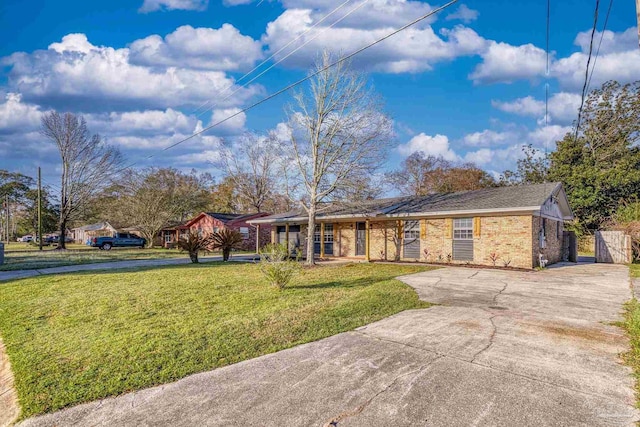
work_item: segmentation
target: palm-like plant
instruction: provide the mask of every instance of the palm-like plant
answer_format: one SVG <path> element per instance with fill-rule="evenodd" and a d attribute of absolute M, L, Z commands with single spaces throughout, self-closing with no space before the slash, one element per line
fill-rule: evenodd
<path fill-rule="evenodd" d="M 240 249 L 243 242 L 243 237 L 238 231 L 225 228 L 217 232 L 214 232 L 211 236 L 211 249 L 218 249 L 222 250 L 223 256 L 223 261 L 228 261 L 232 249 Z"/>
<path fill-rule="evenodd" d="M 200 235 L 198 232 L 190 231 L 186 238 L 180 238 L 177 242 L 177 246 L 182 250 L 188 252 L 192 263 L 199 263 L 198 254 L 201 251 L 206 251 L 210 249 L 212 245 L 212 235 Z"/>

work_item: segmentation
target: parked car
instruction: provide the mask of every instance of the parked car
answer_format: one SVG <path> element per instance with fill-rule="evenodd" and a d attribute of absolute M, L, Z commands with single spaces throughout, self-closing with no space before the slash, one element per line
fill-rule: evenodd
<path fill-rule="evenodd" d="M 26 235 L 18 239 L 19 242 L 30 242 L 34 240 L 32 235 Z"/>
<path fill-rule="evenodd" d="M 54 244 L 58 244 L 60 239 L 61 238 L 57 235 L 52 235 L 44 238 L 43 243 L 47 245 Z M 72 243 L 73 239 L 69 237 L 65 237 L 65 243 Z"/>
<path fill-rule="evenodd" d="M 128 233 L 116 233 L 111 237 L 96 237 L 92 239 L 91 244 L 92 247 L 97 247 L 103 250 L 109 250 L 115 247 L 138 247 L 143 248 L 146 244 L 146 240 L 136 235 Z"/>

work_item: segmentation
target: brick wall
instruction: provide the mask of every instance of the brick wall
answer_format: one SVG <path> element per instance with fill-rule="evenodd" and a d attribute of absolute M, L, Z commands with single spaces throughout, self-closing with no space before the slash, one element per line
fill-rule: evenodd
<path fill-rule="evenodd" d="M 530 269 L 537 266 L 539 218 L 534 218 L 529 215 L 506 215 L 498 216 L 477 217 L 474 221 L 473 254 L 474 258 L 471 264 L 503 267 L 505 266 Z M 453 222 L 451 218 L 420 219 L 420 261 L 460 264 L 465 264 L 466 261 L 453 261 L 453 235 L 452 230 Z M 388 221 L 372 221 L 370 231 L 370 260 L 375 261 L 381 260 L 392 261 L 402 257 L 401 241 L 397 237 L 403 235 L 395 220 Z M 334 223 L 334 256 L 343 257 L 355 257 L 356 235 L 354 222 Z M 545 253 L 551 263 L 561 259 L 562 243 L 562 228 L 558 240 L 555 221 L 547 220 L 547 248 Z M 304 248 L 304 240 L 306 236 L 306 225 L 301 225 L 301 240 Z"/>
<path fill-rule="evenodd" d="M 540 248 L 540 231 L 542 227 L 542 218 L 538 217 L 533 217 L 532 222 L 532 237 L 533 267 L 539 266 L 539 259 L 538 254 L 542 253 L 550 265 L 563 260 L 563 255 L 562 251 L 563 245 L 563 222 L 545 218 L 545 222 L 546 248 Z"/>
<path fill-rule="evenodd" d="M 495 257 L 495 266 L 503 266 L 508 263 L 509 267 L 532 268 L 533 264 L 531 248 L 532 244 L 532 216 L 502 216 L 482 217 L 478 218 L 480 229 L 477 234 L 477 222 L 473 221 L 475 230 L 473 239 L 474 257 L 472 264 L 493 266 L 494 262 L 491 257 Z M 465 264 L 465 261 L 456 261 L 452 259 L 453 255 L 452 218 L 421 219 L 421 261 L 460 264 Z"/>

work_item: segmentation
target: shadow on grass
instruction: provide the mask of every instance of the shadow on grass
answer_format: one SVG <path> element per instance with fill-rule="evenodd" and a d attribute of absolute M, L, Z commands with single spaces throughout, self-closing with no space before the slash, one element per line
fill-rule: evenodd
<path fill-rule="evenodd" d="M 291 286 L 289 289 L 293 290 L 298 289 L 324 289 L 339 288 L 343 289 L 352 288 L 356 288 L 370 286 L 381 281 L 394 279 L 396 277 L 390 276 L 379 276 L 377 277 L 373 277 L 353 279 L 348 278 L 342 281 L 332 281 L 320 283 Z"/>
<path fill-rule="evenodd" d="M 118 274 L 137 273 L 149 271 L 172 270 L 178 269 L 193 268 L 203 269 L 210 268 L 216 268 L 226 266 L 253 264 L 251 261 L 234 261 L 230 262 L 216 261 L 195 264 L 191 263 L 159 265 L 139 266 L 120 268 L 110 268 L 106 266 L 103 268 L 97 268 L 93 270 L 74 271 L 40 275 L 14 279 L 0 280 L 0 286 L 4 284 L 12 284 L 23 280 L 40 279 L 45 279 L 49 277 L 76 276 L 89 276 L 113 274 Z M 97 266 L 101 263 L 93 263 Z"/>

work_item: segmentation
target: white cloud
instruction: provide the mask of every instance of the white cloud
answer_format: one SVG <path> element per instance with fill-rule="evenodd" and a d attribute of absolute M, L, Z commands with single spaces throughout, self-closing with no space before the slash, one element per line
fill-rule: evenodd
<path fill-rule="evenodd" d="M 233 97 L 216 108 L 225 108 L 241 104 L 251 97 L 262 92 L 261 86 L 236 87 L 234 81 L 221 71 L 204 71 L 178 67 L 154 68 L 131 64 L 129 48 L 117 49 L 83 43 L 83 35 L 74 35 L 70 38 L 66 36 L 61 43 L 53 44 L 47 51 L 36 51 L 30 54 L 21 52 L 2 59 L 2 64 L 12 67 L 8 75 L 9 87 L 19 89 L 25 100 L 58 106 L 60 102 L 72 104 L 75 109 L 110 109 L 161 108 L 198 105 L 210 100 L 220 100 L 220 94 L 235 92 Z"/>
<path fill-rule="evenodd" d="M 143 5 L 139 8 L 139 12 L 143 13 L 147 13 L 160 10 L 183 10 L 202 11 L 207 9 L 208 4 L 208 0 L 144 0 Z"/>
<path fill-rule="evenodd" d="M 399 145 L 397 148 L 399 153 L 405 156 L 408 156 L 415 152 L 422 152 L 427 155 L 442 156 L 445 160 L 456 161 L 460 159 L 458 155 L 450 148 L 449 140 L 447 136 L 439 134 L 432 136 L 420 133 L 404 144 Z"/>
<path fill-rule="evenodd" d="M 515 46 L 500 42 L 500 43 L 492 41 L 486 51 L 481 54 L 483 60 L 469 76 L 476 83 L 511 83 L 517 80 L 526 79 L 534 79 L 544 75 L 546 70 L 546 52 L 542 49 L 530 44 Z"/>
<path fill-rule="evenodd" d="M 465 23 L 471 22 L 477 19 L 479 15 L 479 12 L 470 8 L 464 4 L 461 4 L 456 11 L 448 15 L 446 18 L 447 21 L 452 20 L 460 20 Z"/>
<path fill-rule="evenodd" d="M 212 131 L 217 133 L 232 134 L 240 134 L 245 130 L 246 118 L 246 114 L 238 108 L 232 108 L 230 109 L 226 109 L 214 110 L 211 118 L 210 125 L 215 124 L 232 116 L 235 115 L 234 117 L 226 121 L 215 127 Z"/>
<path fill-rule="evenodd" d="M 548 109 L 549 117 L 549 121 L 564 124 L 570 123 L 577 118 L 577 113 L 581 101 L 581 97 L 578 93 L 560 92 L 552 95 L 549 99 Z M 502 111 L 522 116 L 526 116 L 544 119 L 545 107 L 544 101 L 535 99 L 531 96 L 520 98 L 513 101 L 501 102 L 503 101 L 492 101 L 492 105 L 496 108 Z"/>
<path fill-rule="evenodd" d="M 412 27 L 398 34 L 391 40 L 386 41 L 364 52 L 353 59 L 353 65 L 358 68 L 393 73 L 414 73 L 432 69 L 433 65 L 439 62 L 451 60 L 461 56 L 475 54 L 480 49 L 484 49 L 484 41 L 472 30 L 461 26 L 441 32 L 445 39 L 438 36 L 430 26 L 422 27 Z M 361 22 L 349 27 L 345 25 L 329 29 L 323 24 L 311 30 L 316 20 L 312 11 L 308 9 L 291 9 L 286 11 L 274 21 L 268 24 L 266 33 L 262 40 L 268 45 L 270 53 L 285 48 L 275 59 L 281 59 L 296 48 L 301 48 L 283 63 L 290 67 L 309 68 L 317 58 L 318 53 L 327 47 L 337 52 L 348 54 L 388 34 L 393 27 L 383 26 L 375 27 L 375 22 L 368 22 L 366 26 Z M 290 47 L 286 48 L 287 44 L 306 31 L 310 31 Z"/>
<path fill-rule="evenodd" d="M 517 141 L 518 135 L 514 132 L 510 131 L 502 132 L 498 132 L 487 129 L 479 132 L 468 134 L 463 137 L 463 141 L 466 146 L 477 147 L 489 147 L 499 145 L 503 145 Z"/>
<path fill-rule="evenodd" d="M 216 70 L 232 70 L 245 69 L 251 66 L 262 57 L 262 50 L 261 43 L 248 36 L 242 35 L 232 24 L 224 24 L 220 29 L 204 28 L 194 28 L 188 25 L 182 26 L 163 38 L 158 35 L 154 35 L 134 41 L 130 46 L 130 64 L 152 66 L 169 66 Z"/>
<path fill-rule="evenodd" d="M 4 102 L 0 104 L 0 133 L 13 133 L 24 132 L 36 129 L 40 126 L 40 120 L 42 113 L 39 106 L 23 103 L 20 94 L 14 93 L 8 93 Z"/>

